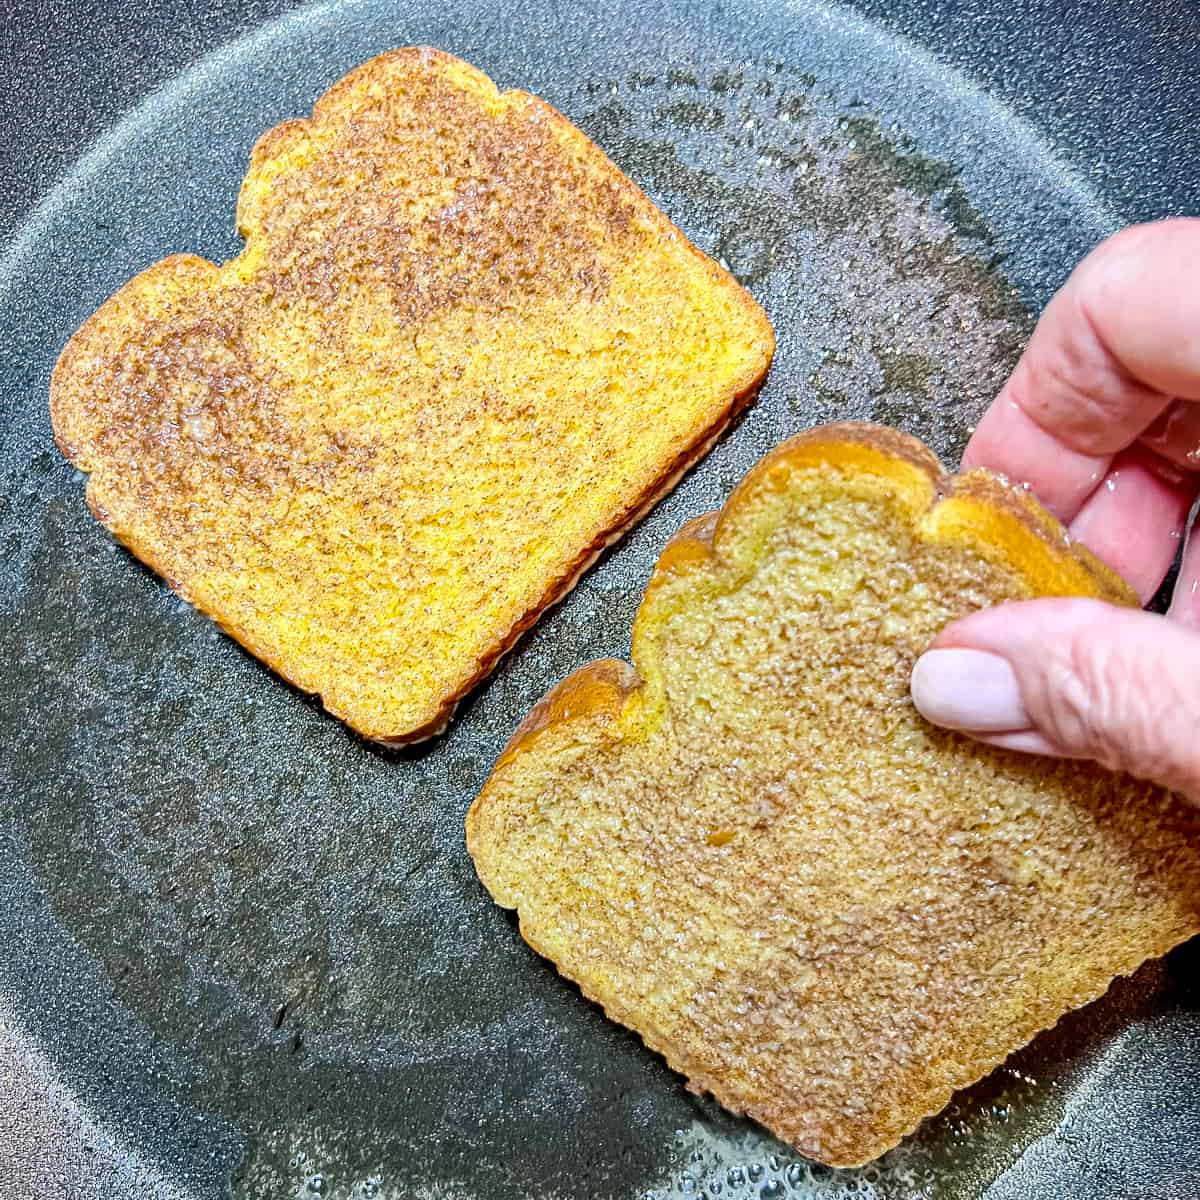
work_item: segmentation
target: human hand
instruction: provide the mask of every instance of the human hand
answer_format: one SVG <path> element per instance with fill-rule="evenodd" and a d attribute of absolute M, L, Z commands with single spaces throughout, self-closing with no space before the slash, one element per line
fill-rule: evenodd
<path fill-rule="evenodd" d="M 1200 378 L 1200 219 L 1179 219 L 1127 229 L 1101 245 L 1084 260 L 1046 309 L 1021 360 L 978 427 L 964 454 L 963 469 L 985 466 L 1025 483 L 1077 538 L 1126 578 L 1145 602 L 1154 595 L 1176 555 L 1200 483 Z M 948 626 L 914 667 L 913 700 L 926 719 L 996 745 L 1039 754 L 1088 758 L 1164 785 L 1200 805 L 1200 533 L 1187 544 L 1169 612 L 1166 617 L 1080 599 L 1041 599 L 980 611 Z"/>

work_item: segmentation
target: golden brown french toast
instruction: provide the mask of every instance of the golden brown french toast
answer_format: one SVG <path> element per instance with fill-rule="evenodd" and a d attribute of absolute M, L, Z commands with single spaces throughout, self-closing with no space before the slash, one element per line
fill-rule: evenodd
<path fill-rule="evenodd" d="M 406 742 L 438 731 L 455 705 L 541 611 L 568 590 L 585 566 L 698 457 L 760 384 L 774 349 L 767 317 L 731 276 L 697 250 L 587 138 L 545 102 L 519 91 L 500 93 L 480 71 L 442 52 L 406 48 L 355 69 L 316 103 L 311 118 L 279 125 L 257 142 L 237 207 L 244 252 L 220 267 L 194 256 L 171 257 L 135 277 L 72 337 L 53 374 L 50 414 L 62 451 L 89 476 L 86 498 L 98 518 L 131 550 L 265 662 L 369 738 Z"/>
<path fill-rule="evenodd" d="M 523 937 L 687 1078 L 688 1086 L 756 1119 L 807 1155 L 833 1165 L 858 1165 L 877 1156 L 1067 1011 L 1102 994 L 1112 981 L 1200 930 L 1200 816 L 1157 787 L 1083 763 L 1034 758 L 992 749 L 923 722 L 908 697 L 913 661 L 947 621 L 996 602 L 1054 594 L 1136 603 L 1132 590 L 1066 534 L 1028 495 L 981 471 L 949 479 L 924 445 L 887 428 L 835 424 L 786 442 L 749 472 L 721 511 L 689 523 L 664 550 L 633 627 L 633 665 L 608 660 L 583 668 L 548 695 L 516 732 L 467 818 L 467 842 L 481 879 L 498 903 L 518 910 Z"/>

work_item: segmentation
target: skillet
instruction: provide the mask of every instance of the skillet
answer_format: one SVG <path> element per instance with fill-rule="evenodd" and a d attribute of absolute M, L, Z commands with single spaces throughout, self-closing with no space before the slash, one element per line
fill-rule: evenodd
<path fill-rule="evenodd" d="M 1035 312 L 1092 243 L 1125 222 L 1197 209 L 1200 13 L 1183 3 L 1073 5 L 1042 0 L 865 0 L 853 9 L 807 0 L 572 0 L 525 6 L 415 0 L 103 3 L 22 1 L 5 7 L 0 286 L 0 608 L 0 1194 L 17 1197 L 761 1197 L 1188 1197 L 1200 1195 L 1200 1003 L 1196 949 L 1185 946 L 1042 1037 L 877 1165 L 854 1172 L 825 1172 L 701 1099 L 530 952 L 477 884 L 462 845 L 462 816 L 512 727 L 546 687 L 591 657 L 626 654 L 629 624 L 658 550 L 684 519 L 718 505 L 752 461 L 791 432 L 832 417 L 874 417 L 921 435 L 950 462 L 1016 356 Z M 726 262 L 766 306 L 780 334 L 777 361 L 760 400 L 697 469 L 540 624 L 435 742 L 398 754 L 365 745 L 222 636 L 107 538 L 84 510 L 81 481 L 54 450 L 44 403 L 50 367 L 72 329 L 131 274 L 171 251 L 234 255 L 233 204 L 251 143 L 373 52 L 414 41 L 438 45 L 552 101 L 596 140 L 705 249 Z"/>

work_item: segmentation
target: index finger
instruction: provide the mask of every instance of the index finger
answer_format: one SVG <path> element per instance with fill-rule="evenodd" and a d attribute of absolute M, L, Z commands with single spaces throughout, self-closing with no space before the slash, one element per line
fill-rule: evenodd
<path fill-rule="evenodd" d="M 963 469 L 983 465 L 1030 485 L 1045 505 L 1066 523 L 1072 520 L 1106 473 L 1115 454 L 1131 445 L 1176 399 L 1200 401 L 1200 219 L 1192 217 L 1133 227 L 1102 244 L 1080 265 L 1046 309 L 1017 368 L 980 423 L 964 454 Z"/>

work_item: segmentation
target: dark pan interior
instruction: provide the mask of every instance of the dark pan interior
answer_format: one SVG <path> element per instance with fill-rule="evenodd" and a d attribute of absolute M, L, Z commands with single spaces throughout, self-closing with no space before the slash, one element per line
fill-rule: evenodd
<path fill-rule="evenodd" d="M 852 1173 L 813 1169 L 758 1130 L 685 1093 L 677 1078 L 531 953 L 477 884 L 463 847 L 462 817 L 513 725 L 545 688 L 591 657 L 626 653 L 630 623 L 658 550 L 682 520 L 718 505 L 757 456 L 794 431 L 837 416 L 875 417 L 920 434 L 950 462 L 1018 352 L 1035 312 L 1092 243 L 1126 221 L 1195 209 L 1200 23 L 1195 5 L 973 0 L 861 6 L 733 0 L 525 5 L 369 0 L 296 8 L 286 3 L 44 4 L 6 5 L 0 280 L 0 663 L 0 1194 L 22 1197 L 488 1197 L 906 1197 L 1184 1197 L 1200 1194 L 1200 1007 L 1196 951 L 1186 946 L 1041 1038 L 876 1166 Z M 499 82 L 542 93 L 591 135 L 706 250 L 725 261 L 764 303 L 779 331 L 779 355 L 763 396 L 703 463 L 532 632 L 438 740 L 403 754 L 370 748 L 239 649 L 106 538 L 84 509 L 81 480 L 54 450 L 45 405 L 49 369 L 72 329 L 133 272 L 172 251 L 234 255 L 233 206 L 251 143 L 269 125 L 306 112 L 323 89 L 371 53 L 420 41 L 466 56 Z"/>

